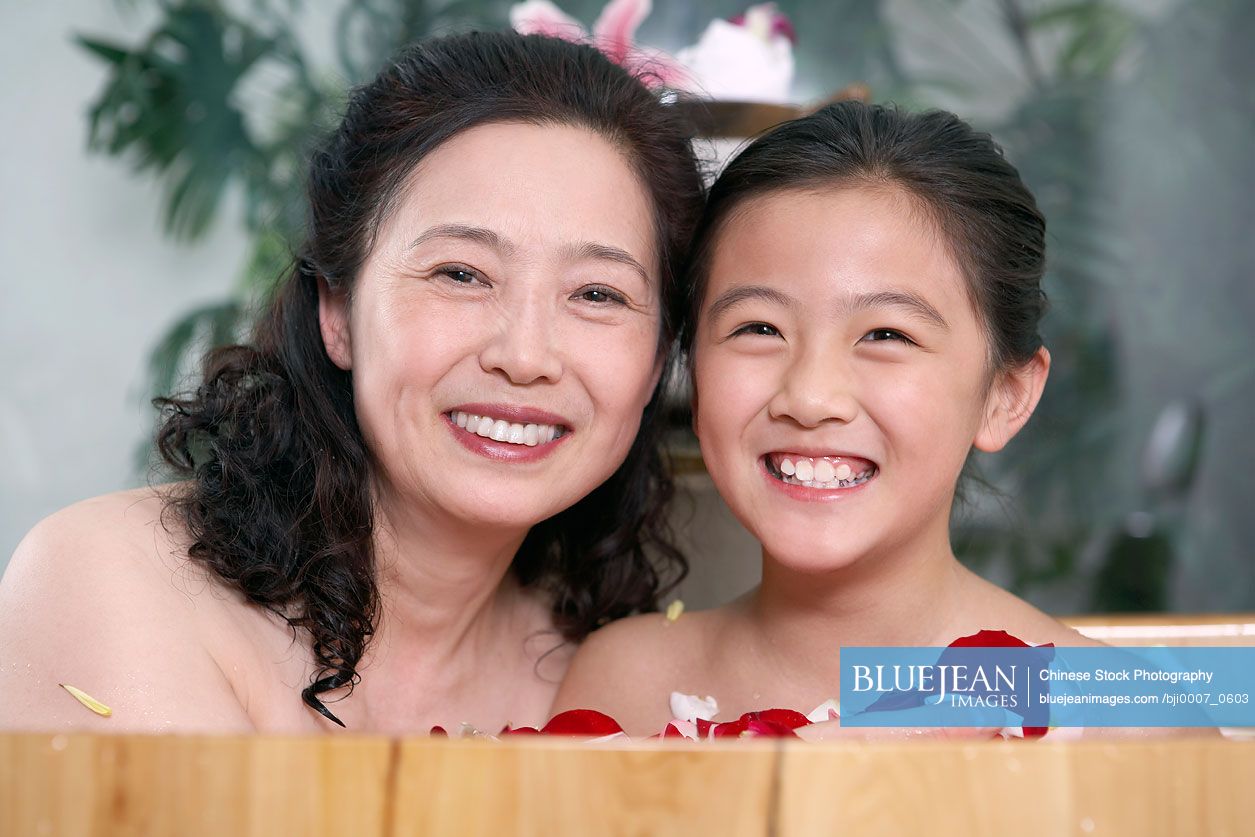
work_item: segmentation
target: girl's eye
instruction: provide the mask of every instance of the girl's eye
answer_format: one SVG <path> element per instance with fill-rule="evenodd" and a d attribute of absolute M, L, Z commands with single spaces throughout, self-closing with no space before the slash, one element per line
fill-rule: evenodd
<path fill-rule="evenodd" d="M 601 286 L 596 286 L 583 289 L 576 294 L 576 298 L 601 305 L 610 304 L 626 304 L 627 300 L 622 294 L 607 287 Z"/>
<path fill-rule="evenodd" d="M 898 341 L 909 344 L 914 342 L 901 333 L 893 329 L 883 328 L 878 329 L 874 329 L 866 334 L 864 338 L 870 342 L 893 341 Z"/>
<path fill-rule="evenodd" d="M 779 331 L 775 327 L 765 323 L 759 322 L 754 322 L 743 325 L 739 327 L 733 332 L 733 336 L 744 334 L 749 334 L 763 336 L 781 336 Z"/>
<path fill-rule="evenodd" d="M 477 283 L 482 284 L 486 284 L 478 273 L 471 269 L 460 266 L 445 266 L 437 269 L 437 273 L 448 278 L 453 282 L 458 284 L 471 285 Z"/>

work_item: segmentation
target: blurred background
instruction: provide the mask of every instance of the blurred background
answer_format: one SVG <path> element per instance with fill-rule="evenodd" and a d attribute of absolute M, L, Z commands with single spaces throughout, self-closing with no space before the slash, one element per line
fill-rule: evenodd
<path fill-rule="evenodd" d="M 1255 58 L 1255 5 L 1244 0 L 779 0 L 796 33 L 791 100 L 804 107 L 852 84 L 866 84 L 873 100 L 952 110 L 997 137 L 1037 195 L 1050 224 L 1049 314 L 1043 328 L 1055 365 L 1038 415 L 1006 452 L 973 460 L 955 521 L 955 552 L 983 575 L 1054 613 L 1255 610 L 1255 281 Z M 424 35 L 470 27 L 507 27 L 510 4 L 499 0 L 236 0 L 67 1 L 55 4 L 6 4 L 0 11 L 2 90 L 0 245 L 5 271 L 0 317 L 0 571 L 25 532 L 45 515 L 79 499 L 156 479 L 148 458 L 153 394 L 180 387 L 207 344 L 237 339 L 253 306 L 284 267 L 302 222 L 302 158 L 314 138 L 332 123 L 347 86 L 367 80 L 398 46 Z M 719 603 L 754 584 L 758 553 L 700 473 L 689 473 L 675 520 L 695 566 L 681 593 L 691 607 Z M 658 0 L 636 33 L 638 44 L 672 52 L 696 42 L 711 20 L 743 13 L 743 0 Z M 590 27 L 603 3 L 563 0 L 562 11 Z"/>

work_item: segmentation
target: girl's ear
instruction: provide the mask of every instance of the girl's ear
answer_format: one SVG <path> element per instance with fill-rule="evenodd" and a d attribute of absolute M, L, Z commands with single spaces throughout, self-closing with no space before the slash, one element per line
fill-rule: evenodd
<path fill-rule="evenodd" d="M 995 452 L 1001 450 L 1028 421 L 1040 400 L 1049 372 L 1051 360 L 1048 350 L 1041 346 L 1028 361 L 1019 367 L 999 374 L 987 395 L 982 424 L 973 443 L 976 448 L 985 452 Z"/>
<path fill-rule="evenodd" d="M 348 292 L 343 289 L 332 289 L 324 277 L 319 276 L 317 280 L 319 302 L 318 307 L 320 331 L 327 355 L 337 367 L 348 372 L 352 365 L 352 359 L 349 320 Z"/>

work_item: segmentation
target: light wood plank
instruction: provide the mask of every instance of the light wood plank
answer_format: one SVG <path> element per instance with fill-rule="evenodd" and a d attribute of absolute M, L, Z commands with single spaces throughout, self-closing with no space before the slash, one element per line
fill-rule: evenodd
<path fill-rule="evenodd" d="M 557 739 L 516 739 L 503 742 L 353 738 L 240 738 L 61 735 L 0 735 L 0 835 L 390 835 L 691 835 L 928 834 L 932 835 L 1187 834 L 1242 835 L 1255 819 L 1255 743 L 1191 737 L 1150 741 L 814 743 L 768 741 L 597 745 Z"/>
<path fill-rule="evenodd" d="M 442 835 L 654 835 L 766 836 L 779 746 L 771 741 L 735 742 L 725 746 L 673 744 L 592 745 L 554 740 L 523 739 L 499 744 L 471 741 L 407 741 L 403 746 L 397 785 L 396 819 L 391 837 Z"/>
<path fill-rule="evenodd" d="M 204 737 L 65 735 L 0 735 L 0 835 L 113 835 L 177 834 L 181 836 L 302 834 L 307 835 L 383 835 L 390 745 L 386 739 L 250 738 Z"/>
<path fill-rule="evenodd" d="M 839 833 L 875 835 L 926 833 L 934 837 L 995 835 L 1134 834 L 1145 837 L 1197 834 L 1247 835 L 1255 818 L 1255 743 L 1192 738 L 1155 741 L 922 743 L 847 745 L 788 744 L 784 757 L 777 833 L 783 836 Z"/>

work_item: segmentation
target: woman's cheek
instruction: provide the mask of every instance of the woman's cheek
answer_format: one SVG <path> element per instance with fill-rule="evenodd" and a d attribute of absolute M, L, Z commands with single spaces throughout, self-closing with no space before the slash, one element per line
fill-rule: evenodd
<path fill-rule="evenodd" d="M 642 409 L 652 392 L 653 375 L 658 358 L 658 325 L 656 320 L 641 317 L 612 326 L 598 324 L 586 330 L 570 348 L 568 356 L 578 361 L 589 373 L 598 386 L 615 402 L 638 403 Z"/>

